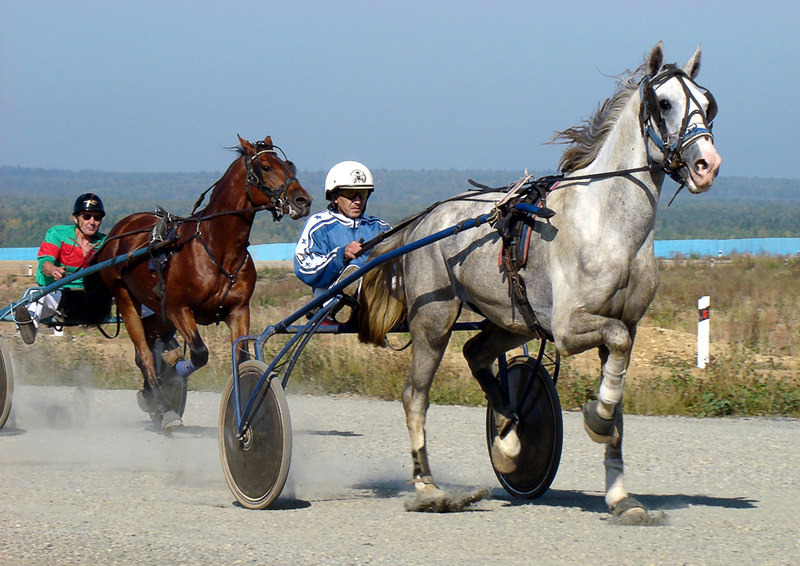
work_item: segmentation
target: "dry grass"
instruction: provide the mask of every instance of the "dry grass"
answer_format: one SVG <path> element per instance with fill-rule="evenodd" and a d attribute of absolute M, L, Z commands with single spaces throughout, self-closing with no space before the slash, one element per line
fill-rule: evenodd
<path fill-rule="evenodd" d="M 661 262 L 661 289 L 641 325 L 671 331 L 674 336 L 691 336 L 697 331 L 696 299 L 705 294 L 711 295 L 712 319 L 712 360 L 706 370 L 698 370 L 684 349 L 672 349 L 656 331 L 652 339 L 636 341 L 633 365 L 625 393 L 626 412 L 645 414 L 681 414 L 705 416 L 735 414 L 800 416 L 800 384 L 797 377 L 800 354 L 800 265 L 799 259 L 737 257 L 724 261 L 674 260 Z M 15 358 L 17 375 L 32 383 L 71 384 L 111 388 L 139 388 L 142 379 L 133 362 L 132 346 L 124 334 L 114 341 L 104 340 L 95 329 L 67 328 L 63 338 L 55 338 L 46 330 L 33 346 L 23 346 L 8 323 L 2 330 Z M 317 335 L 312 339 L 293 370 L 289 390 L 319 394 L 350 393 L 385 399 L 398 399 L 405 383 L 410 350 L 396 351 L 361 345 L 353 335 Z M 284 263 L 259 269 L 259 282 L 253 299 L 251 331 L 256 332 L 294 312 L 310 300 L 310 294 Z M 430 394 L 434 403 L 477 405 L 484 403 L 483 394 L 470 375 L 460 349 L 471 334 L 463 331 L 453 337 Z M 205 327 L 201 332 L 212 354 L 208 365 L 193 375 L 189 385 L 194 389 L 220 391 L 230 376 L 230 341 L 226 326 Z M 574 359 L 563 360 L 558 387 L 564 409 L 576 408 L 596 393 L 600 375 L 592 354 L 592 369 Z M 2 275 L 0 297 L 4 303 L 17 298 L 32 281 L 21 272 Z M 264 355 L 270 360 L 285 342 L 285 335 L 271 338 Z M 407 335 L 391 335 L 394 346 L 405 345 Z"/>
<path fill-rule="evenodd" d="M 660 274 L 661 282 L 658 293 L 642 324 L 664 327 L 694 332 L 697 320 L 691 308 L 702 295 L 709 295 L 711 299 L 712 341 L 744 346 L 753 353 L 763 355 L 800 357 L 800 258 L 762 257 L 739 255 L 723 261 L 693 260 L 673 260 L 661 262 Z"/>

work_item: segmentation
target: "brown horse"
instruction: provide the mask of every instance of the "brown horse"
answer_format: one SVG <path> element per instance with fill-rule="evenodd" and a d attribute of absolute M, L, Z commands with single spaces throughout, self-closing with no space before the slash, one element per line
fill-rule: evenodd
<path fill-rule="evenodd" d="M 105 244 L 93 261 L 98 262 L 148 246 L 157 231 L 168 235 L 167 242 L 175 240 L 152 257 L 144 257 L 98 272 L 105 287 L 113 296 L 136 351 L 136 361 L 145 378 L 146 407 L 154 418 L 159 419 L 163 430 L 182 425 L 181 419 L 165 398 L 157 377 L 153 349 L 157 341 L 170 342 L 177 328 L 190 349 L 191 357 L 175 366 L 182 378 L 207 363 L 208 351 L 199 334 L 197 325 L 225 322 L 230 329 L 232 342 L 249 331 L 250 316 L 249 303 L 256 281 L 256 270 L 248 249 L 251 228 L 258 210 L 270 210 L 277 221 L 286 212 L 294 219 L 308 215 L 312 199 L 297 180 L 295 167 L 267 135 L 264 141 L 253 144 L 239 137 L 238 157 L 214 185 L 206 207 L 185 219 L 142 212 L 125 217 L 113 227 Z M 247 352 L 241 351 L 236 353 L 238 363 L 247 358 Z"/>

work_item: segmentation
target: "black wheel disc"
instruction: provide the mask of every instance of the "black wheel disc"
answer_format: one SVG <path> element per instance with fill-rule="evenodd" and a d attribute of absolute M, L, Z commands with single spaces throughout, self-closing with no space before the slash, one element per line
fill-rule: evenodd
<path fill-rule="evenodd" d="M 13 369 L 10 354 L 6 346 L 4 339 L 0 336 L 0 429 L 4 426 L 9 416 L 12 404 L 13 390 Z"/>
<path fill-rule="evenodd" d="M 231 377 L 222 396 L 218 427 L 220 456 L 225 477 L 230 489 L 240 504 L 249 509 L 264 509 L 274 502 L 280 494 L 288 476 L 292 447 L 292 436 L 288 405 L 281 384 L 278 380 L 268 380 L 256 395 L 250 425 L 241 440 L 236 422 L 233 389 L 233 381 Z M 262 375 L 266 372 L 267 366 L 262 362 L 251 360 L 242 363 L 239 369 L 240 408 L 243 412 Z"/>
<path fill-rule="evenodd" d="M 516 429 L 522 446 L 515 471 L 508 473 L 500 473 L 492 462 L 497 477 L 507 492 L 516 497 L 537 498 L 546 492 L 555 477 L 560 462 L 563 440 L 563 423 L 560 403 L 556 389 L 546 369 L 533 358 L 528 356 L 519 356 L 509 361 L 507 369 L 510 404 L 520 418 Z M 491 459 L 493 445 L 498 433 L 495 421 L 495 411 L 488 405 L 486 424 L 487 442 Z"/>

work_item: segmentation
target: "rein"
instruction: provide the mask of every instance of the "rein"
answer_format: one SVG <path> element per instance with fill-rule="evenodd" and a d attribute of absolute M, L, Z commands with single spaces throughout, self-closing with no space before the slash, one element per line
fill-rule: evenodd
<path fill-rule="evenodd" d="M 567 177 L 563 174 L 534 178 L 528 175 L 528 180 L 494 188 L 468 178 L 469 183 L 479 190 L 471 189 L 473 194 L 467 196 L 459 195 L 443 200 L 434 203 L 425 209 L 403 220 L 398 224 L 387 230 L 380 233 L 373 238 L 363 243 L 361 249 L 355 256 L 356 258 L 362 256 L 384 240 L 420 218 L 428 214 L 437 207 L 443 204 L 471 198 L 475 194 L 479 195 L 497 192 L 518 190 L 522 188 L 529 190 L 534 187 L 540 187 L 544 183 L 548 183 L 548 186 L 552 186 L 563 180 L 595 180 L 628 175 L 634 173 L 649 171 L 653 169 L 652 165 L 635 168 L 601 173 Z M 540 216 L 550 213 L 548 217 L 554 214 L 542 205 Z"/>
<path fill-rule="evenodd" d="M 440 201 L 435 202 L 425 209 L 403 220 L 399 223 L 391 228 L 380 233 L 371 239 L 363 243 L 360 251 L 355 254 L 356 258 L 362 256 L 384 240 L 391 236 L 415 221 L 428 214 L 437 207 L 445 203 L 468 199 L 473 196 L 456 195 L 456 196 Z M 472 192 L 480 194 L 495 192 L 509 188 L 508 186 L 495 189 L 477 183 L 469 179 L 468 181 L 475 186 L 484 190 Z"/>

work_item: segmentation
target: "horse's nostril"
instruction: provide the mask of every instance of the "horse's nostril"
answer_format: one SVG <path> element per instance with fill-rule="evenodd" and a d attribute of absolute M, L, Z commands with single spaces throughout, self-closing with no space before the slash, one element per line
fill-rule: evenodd
<path fill-rule="evenodd" d="M 704 172 L 708 170 L 708 164 L 705 159 L 701 159 L 695 162 L 695 171 L 699 173 L 700 173 Z"/>

